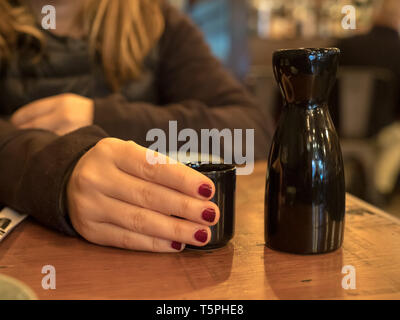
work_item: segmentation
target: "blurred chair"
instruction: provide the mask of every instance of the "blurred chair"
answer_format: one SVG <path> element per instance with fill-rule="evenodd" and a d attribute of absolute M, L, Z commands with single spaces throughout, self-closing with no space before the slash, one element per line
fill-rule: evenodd
<path fill-rule="evenodd" d="M 339 70 L 337 83 L 332 96 L 330 105 L 333 118 L 340 137 L 345 166 L 347 181 L 346 185 L 349 192 L 361 194 L 355 194 L 377 205 L 382 204 L 384 199 L 377 189 L 375 183 L 375 173 L 379 150 L 375 141 L 375 137 L 381 130 L 395 121 L 397 94 L 397 90 L 395 76 L 390 70 L 374 68 L 356 67 L 346 67 Z M 358 190 L 365 180 L 364 192 L 353 192 Z M 361 172 L 356 173 L 350 169 L 354 167 L 360 168 Z"/>

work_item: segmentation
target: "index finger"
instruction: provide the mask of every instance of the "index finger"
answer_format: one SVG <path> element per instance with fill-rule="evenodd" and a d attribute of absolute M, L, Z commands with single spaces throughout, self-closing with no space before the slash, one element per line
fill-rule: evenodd
<path fill-rule="evenodd" d="M 46 98 L 34 101 L 24 106 L 19 109 L 12 115 L 11 120 L 13 124 L 18 126 L 28 122 L 40 116 L 42 116 L 53 111 L 54 105 L 55 105 L 54 101 L 54 97 Z"/>
<path fill-rule="evenodd" d="M 211 199 L 215 192 L 215 186 L 211 179 L 197 171 L 181 163 L 179 163 L 164 155 L 154 152 L 156 157 L 165 160 L 165 164 L 159 163 L 152 164 L 147 153 L 149 149 L 145 148 L 131 141 L 125 144 L 123 152 L 118 154 L 115 160 L 116 165 L 122 170 L 127 173 L 151 182 L 156 183 L 181 192 L 190 196 L 200 199 Z"/>

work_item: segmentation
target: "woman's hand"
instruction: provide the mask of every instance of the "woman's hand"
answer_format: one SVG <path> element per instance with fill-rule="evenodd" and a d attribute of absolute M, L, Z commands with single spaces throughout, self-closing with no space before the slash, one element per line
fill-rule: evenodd
<path fill-rule="evenodd" d="M 11 118 L 11 122 L 20 129 L 29 129 L 33 128 L 49 130 L 59 135 L 63 135 L 78 129 L 93 124 L 94 104 L 92 100 L 75 94 L 62 94 L 55 96 L 46 98 L 35 101 L 21 108 L 15 112 Z"/>
<path fill-rule="evenodd" d="M 146 158 L 147 149 L 134 143 L 111 138 L 107 138 L 102 140 L 79 160 L 67 185 L 67 196 L 70 219 L 76 231 L 89 241 L 101 245 L 137 250 L 157 252 L 177 252 L 183 250 L 185 244 L 203 246 L 209 242 L 211 235 L 209 227 L 217 223 L 220 215 L 218 207 L 210 201 L 215 191 L 211 180 L 198 172 L 180 163 L 151 165 Z"/>

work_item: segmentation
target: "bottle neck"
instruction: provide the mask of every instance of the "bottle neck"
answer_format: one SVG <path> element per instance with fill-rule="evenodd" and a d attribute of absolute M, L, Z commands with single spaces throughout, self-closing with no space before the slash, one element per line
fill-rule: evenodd
<path fill-rule="evenodd" d="M 305 49 L 283 50 L 275 52 L 273 58 L 273 65 L 275 77 L 286 102 L 290 104 L 311 105 L 321 105 L 325 103 L 329 100 L 330 93 L 336 80 L 336 74 L 339 54 L 339 50 L 334 48 L 322 49 Z"/>

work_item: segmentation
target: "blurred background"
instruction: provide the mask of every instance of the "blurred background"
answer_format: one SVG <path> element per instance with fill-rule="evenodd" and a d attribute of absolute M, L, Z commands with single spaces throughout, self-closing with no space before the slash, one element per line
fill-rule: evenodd
<path fill-rule="evenodd" d="M 175 5 L 187 13 L 201 29 L 214 53 L 239 80 L 255 95 L 264 111 L 271 113 L 276 122 L 279 118 L 282 101 L 272 73 L 272 54 L 275 50 L 285 48 L 338 46 L 342 52 L 341 65 L 336 86 L 333 91 L 330 103 L 331 115 L 340 136 L 345 163 L 346 183 L 347 191 L 400 217 L 400 36 L 400 0 L 169 0 Z M 356 29 L 346 29 L 342 28 L 342 20 L 348 12 L 342 14 L 342 8 L 347 5 L 352 5 L 355 9 Z"/>

